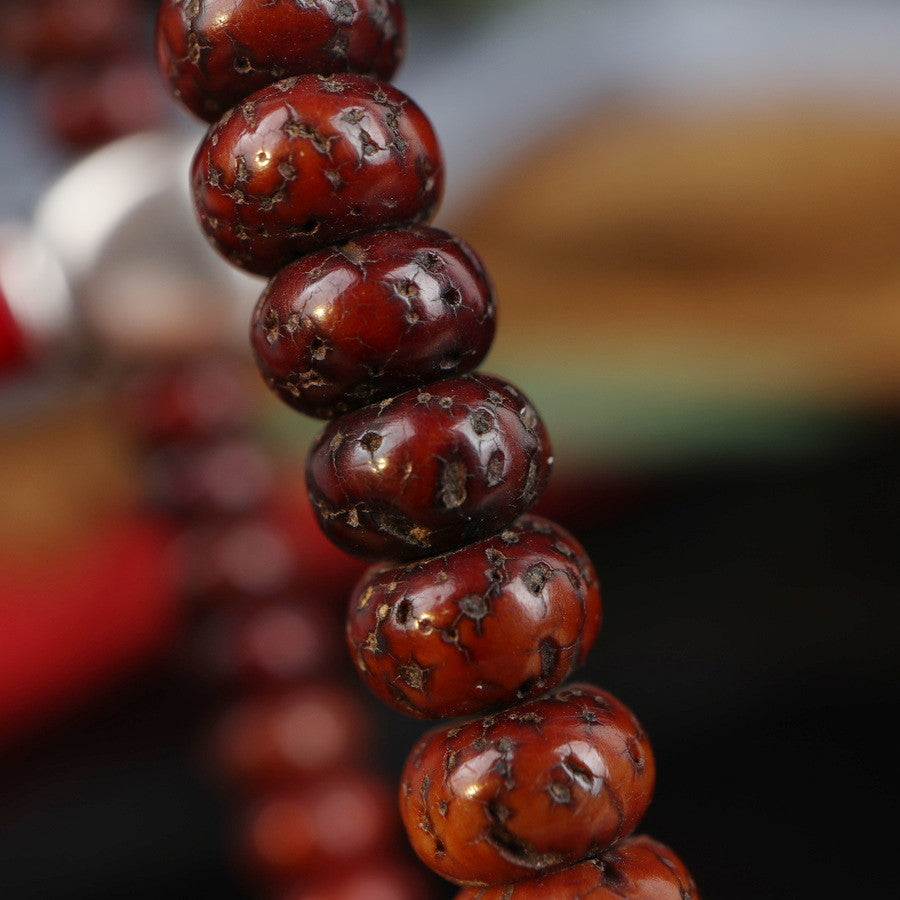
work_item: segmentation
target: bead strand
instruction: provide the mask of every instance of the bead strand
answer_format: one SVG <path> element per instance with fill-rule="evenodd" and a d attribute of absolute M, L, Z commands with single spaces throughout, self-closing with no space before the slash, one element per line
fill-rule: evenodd
<path fill-rule="evenodd" d="M 147 502 L 176 526 L 175 546 L 187 622 L 186 663 L 213 688 L 217 712 L 204 744 L 207 767 L 233 799 L 239 814 L 235 845 L 243 864 L 279 898 L 364 897 L 367 890 L 400 900 L 425 900 L 432 895 L 425 878 L 404 857 L 395 838 L 401 827 L 387 788 L 372 769 L 370 755 L 373 726 L 368 709 L 345 685 L 340 622 L 327 607 L 328 587 L 319 595 L 310 555 L 291 552 L 295 539 L 277 521 L 273 462 L 249 433 L 250 398 L 240 370 L 226 360 L 204 360 L 156 368 L 129 380 L 123 408 L 137 447 Z M 258 578 L 258 561 L 244 551 L 263 541 L 288 564 L 270 567 L 266 577 Z M 337 588 L 351 584 L 358 570 L 353 560 L 332 553 Z M 231 550 L 226 562 L 214 551 L 219 543 Z"/>
<path fill-rule="evenodd" d="M 262 374 L 277 394 L 299 411 L 331 420 L 312 447 L 306 469 L 310 499 L 324 531 L 339 547 L 376 563 L 351 598 L 347 637 L 357 667 L 377 695 L 402 712 L 425 718 L 490 713 L 482 718 L 430 732 L 407 760 L 400 791 L 401 811 L 415 852 L 435 871 L 459 885 L 482 889 L 521 882 L 531 887 L 505 887 L 501 896 L 538 896 L 540 879 L 557 878 L 574 897 L 577 864 L 590 865 L 589 883 L 637 899 L 651 881 L 655 897 L 697 898 L 694 885 L 671 853 L 641 838 L 624 844 L 651 802 L 655 770 L 649 742 L 633 714 L 609 694 L 589 685 L 559 687 L 590 651 L 601 621 L 597 576 L 579 544 L 554 523 L 526 515 L 547 485 L 553 460 L 545 428 L 529 399 L 508 381 L 470 371 L 481 362 L 493 338 L 494 301 L 481 261 L 463 241 L 427 226 L 443 191 L 443 164 L 431 124 L 411 99 L 383 81 L 393 69 L 380 54 L 390 45 L 397 65 L 404 45 L 402 11 L 392 0 L 297 3 L 256 0 L 165 0 L 159 17 L 160 61 L 176 96 L 209 121 L 223 110 L 195 156 L 190 179 L 199 220 L 210 242 L 233 264 L 271 278 L 254 315 L 250 334 Z"/>

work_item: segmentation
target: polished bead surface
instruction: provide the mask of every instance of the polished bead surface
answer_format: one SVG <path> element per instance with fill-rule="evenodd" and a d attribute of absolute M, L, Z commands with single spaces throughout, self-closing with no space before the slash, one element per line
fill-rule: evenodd
<path fill-rule="evenodd" d="M 684 864 L 671 849 L 647 836 L 635 836 L 622 841 L 613 848 L 593 859 L 554 873 L 510 886 L 465 889 L 456 896 L 456 900 L 572 900 L 577 897 L 586 900 L 701 900 L 696 885 Z"/>
<path fill-rule="evenodd" d="M 584 659 L 595 640 L 600 625 L 601 603 L 596 572 L 581 546 L 561 527 L 541 518 L 525 516 L 499 534 L 440 557 L 404 566 L 375 566 L 363 577 L 350 600 L 347 624 L 348 645 L 361 676 L 379 698 L 400 711 L 422 718 L 452 717 L 480 712 L 501 705 L 527 700 L 559 685 Z"/>
<path fill-rule="evenodd" d="M 214 752 L 218 770 L 230 784 L 251 790 L 295 783 L 322 776 L 355 762 L 363 762 L 367 757 L 371 740 L 371 727 L 366 711 L 354 694 L 335 683 L 309 683 L 275 696 L 251 697 L 232 707 L 217 724 L 214 742 Z"/>
<path fill-rule="evenodd" d="M 244 825 L 242 845 L 246 861 L 258 874 L 279 880 L 330 874 L 344 867 L 363 862 L 384 851 L 393 843 L 396 826 L 396 814 L 388 792 L 380 782 L 371 776 L 348 771 L 314 781 L 304 786 L 283 789 L 260 799 L 250 812 Z"/>
<path fill-rule="evenodd" d="M 433 730 L 421 739 L 406 762 L 400 788 L 401 814 L 413 847 L 425 863 L 447 879 L 467 887 L 512 883 L 565 867 L 600 852 L 632 832 L 650 804 L 656 771 L 649 741 L 632 713 L 609 693 L 587 684 L 577 684 L 485 718 Z"/>
<path fill-rule="evenodd" d="M 202 228 L 215 247 L 233 263 L 255 273 L 270 276 L 299 256 L 367 231 L 427 221 L 435 211 L 443 191 L 443 166 L 436 136 L 424 113 L 408 97 L 393 87 L 364 76 L 343 74 L 329 76 L 307 75 L 283 80 L 254 94 L 219 120 L 210 130 L 194 158 L 191 178 L 195 204 Z"/>
<path fill-rule="evenodd" d="M 549 436 L 529 400 L 508 382 L 488 375 L 474 374 L 445 380 L 350 413 L 329 424 L 311 447 L 307 468 L 308 494 L 325 533 L 340 547 L 359 556 L 378 559 L 412 559 L 435 555 L 500 531 L 533 505 L 547 485 L 552 465 Z"/>
<path fill-rule="evenodd" d="M 255 91 L 293 75 L 353 72 L 389 81 L 405 52 L 405 21 L 401 4 L 395 0 L 248 0 L 162 0 L 157 19 L 156 48 L 158 65 L 172 92 L 193 114 L 212 122 Z"/>
<path fill-rule="evenodd" d="M 251 326 L 251 341 L 263 378 L 287 404 L 308 415 L 327 418 L 424 384 L 475 369 L 489 350 L 495 331 L 495 302 L 482 262 L 466 243 L 436 228 L 412 227 L 366 234 L 341 247 L 324 249 L 290 264 L 273 278 L 258 303 Z"/>

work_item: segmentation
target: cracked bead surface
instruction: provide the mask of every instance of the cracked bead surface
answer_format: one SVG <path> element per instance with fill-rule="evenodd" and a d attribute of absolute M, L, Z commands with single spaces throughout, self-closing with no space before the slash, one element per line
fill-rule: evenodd
<path fill-rule="evenodd" d="M 191 178 L 194 200 L 200 223 L 211 243 L 231 262 L 254 273 L 270 276 L 291 261 L 307 253 L 367 231 L 428 221 L 437 207 L 443 190 L 443 165 L 437 139 L 428 120 L 416 104 L 397 89 L 364 76 L 347 74 L 330 76 L 308 75 L 283 80 L 254 94 L 219 120 L 210 130 L 194 158 Z"/>
<path fill-rule="evenodd" d="M 322 249 L 287 266 L 272 279 L 257 306 L 251 327 L 251 340 L 263 378 L 287 404 L 306 414 L 326 418 L 448 376 L 465 373 L 478 366 L 491 346 L 495 329 L 495 300 L 481 261 L 466 243 L 436 228 L 412 227 L 366 234 L 341 247 Z"/>
<path fill-rule="evenodd" d="M 443 556 L 404 566 L 378 565 L 365 574 L 350 599 L 346 632 L 351 654 L 364 681 L 384 702 L 409 715 L 430 718 L 466 715 L 531 698 L 559 685 L 584 659 L 596 639 L 600 624 L 601 602 L 596 572 L 581 546 L 561 527 L 541 518 L 525 516 L 499 534 Z"/>
<path fill-rule="evenodd" d="M 198 117 L 212 122 L 255 91 L 293 75 L 353 72 L 389 81 L 404 56 L 406 36 L 403 6 L 395 0 L 198 0 L 162 0 L 157 20 L 156 49 L 159 68 L 176 98 Z"/>
<path fill-rule="evenodd" d="M 311 448 L 307 466 L 307 480 L 311 502 L 325 533 L 340 547 L 359 556 L 378 559 L 416 559 L 445 552 L 502 530 L 535 503 L 548 482 L 552 461 L 548 433 L 527 397 L 507 382 L 489 375 L 474 374 L 437 382 L 420 391 L 412 391 L 350 413 L 329 424 Z"/>
<path fill-rule="evenodd" d="M 484 718 L 431 731 L 419 741 L 405 764 L 400 790 L 401 813 L 411 844 L 422 860 L 444 878 L 465 886 L 485 886 L 520 881 L 568 866 L 604 851 L 634 830 L 650 803 L 655 777 L 654 761 L 647 737 L 631 712 L 607 692 L 587 684 L 578 684 Z"/>
<path fill-rule="evenodd" d="M 684 864 L 671 849 L 649 837 L 644 835 L 628 838 L 596 858 L 557 872 L 513 885 L 484 888 L 468 888 L 458 894 L 454 900 L 572 900 L 576 898 L 595 900 L 701 900 L 696 885 Z"/>

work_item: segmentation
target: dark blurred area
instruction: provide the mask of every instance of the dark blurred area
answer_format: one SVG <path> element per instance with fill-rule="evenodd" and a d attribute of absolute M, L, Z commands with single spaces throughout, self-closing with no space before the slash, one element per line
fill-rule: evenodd
<path fill-rule="evenodd" d="M 484 255 L 501 297 L 501 338 L 487 368 L 514 378 L 544 412 L 558 452 L 557 480 L 541 508 L 577 535 L 595 562 L 604 589 L 605 619 L 599 643 L 579 677 L 606 686 L 636 711 L 652 740 L 659 767 L 657 795 L 641 829 L 673 847 L 689 866 L 706 900 L 788 900 L 891 895 L 896 878 L 877 838 L 895 792 L 888 725 L 897 711 L 897 645 L 900 586 L 900 276 L 895 249 L 900 228 L 900 106 L 882 45 L 900 45 L 900 17 L 890 3 L 797 4 L 736 4 L 732 21 L 716 3 L 691 2 L 680 17 L 663 3 L 491 3 L 409 0 L 415 52 L 403 77 L 441 128 L 462 128 L 446 140 L 451 173 L 459 175 L 445 215 Z M 117 589 L 89 581 L 118 545 L 111 536 L 77 575 L 97 608 L 83 618 L 58 619 L 59 643 L 81 660 L 117 642 L 116 658 L 74 682 L 46 703 L 8 639 L 0 687 L 0 898 L 58 900 L 258 895 L 234 851 L 237 803 L 207 772 L 202 740 L 224 699 L 185 662 L 187 618 L 161 586 L 143 582 L 139 559 Z M 26 585 L 59 563 L 55 587 L 66 593 L 69 556 L 138 503 L 137 468 L 114 401 L 129 348 L 89 321 L 90 296 L 76 294 L 77 348 L 59 339 L 71 322 L 48 325 L 49 339 L 14 321 L 17 278 L 4 281 L 3 250 L 76 150 L 143 128 L 185 123 L 148 100 L 141 116 L 107 117 L 99 103 L 67 123 L 51 112 L 71 108 L 68 92 L 102 94 L 94 62 L 85 73 L 36 86 L 21 67 L 0 71 L 1 148 L 24 175 L 0 179 L 0 359 L 7 347 L 14 377 L 0 388 L 0 631 L 27 634 L 26 604 L 39 611 L 45 599 Z M 573 95 L 542 98 L 549 74 L 524 101 L 542 66 L 520 50 L 554 16 L 562 25 L 545 39 L 590 49 L 593 81 L 568 80 Z M 378 734 L 366 756 L 393 781 L 423 725 L 366 700 Z M 256 427 L 281 462 L 295 469 L 312 431 L 259 395 Z M 151 94 L 139 54 L 124 53 L 107 110 Z M 496 54 L 496 85 L 454 96 L 487 43 Z M 108 600 L 143 592 L 156 612 L 116 620 Z M 671 53 L 668 23 L 689 21 L 700 52 Z M 822 67 L 815 51 L 843 31 L 850 49 Z M 66 677 L 67 656 L 35 653 L 31 667 Z M 134 41 L 149 43 L 154 2 L 140 3 Z M 683 99 L 700 83 L 723 90 L 708 106 Z M 646 24 L 649 37 L 640 57 L 626 39 Z M 464 130 L 509 117 L 493 138 Z M 809 38 L 786 63 L 783 51 L 802 32 Z M 33 363 L 49 347 L 63 363 Z M 550 55 L 561 84 L 567 67 Z M 0 0 L 4 17 L 18 5 Z"/>

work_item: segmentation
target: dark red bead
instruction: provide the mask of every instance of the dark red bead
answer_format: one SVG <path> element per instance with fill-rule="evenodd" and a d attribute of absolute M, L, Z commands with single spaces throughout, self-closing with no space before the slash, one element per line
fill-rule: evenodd
<path fill-rule="evenodd" d="M 347 627 L 349 647 L 364 680 L 381 699 L 398 710 L 423 718 L 462 716 L 536 696 L 560 684 L 584 659 L 596 639 L 602 613 L 596 574 L 582 547 L 562 528 L 538 517 L 523 517 L 502 533 L 440 557 L 402 567 L 378 566 L 366 573 L 350 600 Z"/>
<path fill-rule="evenodd" d="M 476 374 L 445 380 L 350 413 L 329 424 L 312 446 L 306 470 L 310 499 L 326 534 L 344 550 L 367 558 L 416 559 L 447 551 L 500 531 L 533 505 L 545 488 L 553 464 L 546 429 L 528 399 L 509 383 L 491 376 Z"/>
<path fill-rule="evenodd" d="M 248 816 L 243 837 L 244 852 L 248 862 L 259 874 L 283 881 L 301 876 L 325 875 L 362 862 L 384 852 L 392 843 L 396 827 L 396 812 L 386 787 L 371 776 L 347 772 L 320 779 L 301 787 L 288 788 L 260 799 Z"/>
<path fill-rule="evenodd" d="M 592 859 L 563 870 L 509 886 L 464 889 L 454 900 L 570 900 L 577 898 L 596 900 L 700 900 L 700 895 L 693 879 L 684 864 L 671 849 L 647 836 L 635 836 L 622 841 L 612 849 Z"/>
<path fill-rule="evenodd" d="M 333 772 L 354 762 L 363 762 L 368 753 L 371 740 L 371 727 L 366 711 L 354 694 L 336 684 L 311 683 L 276 696 L 252 697 L 232 707 L 219 722 L 215 730 L 214 752 L 219 772 L 231 783 L 250 790 L 296 783 Z"/>
<path fill-rule="evenodd" d="M 405 764 L 400 791 L 401 814 L 413 847 L 425 863 L 447 879 L 466 886 L 507 884 L 566 867 L 608 848 L 634 830 L 651 801 L 656 769 L 648 740 L 633 714 L 615 698 L 596 687 L 580 683 L 488 717 L 437 729 L 421 738 Z"/>
<path fill-rule="evenodd" d="M 158 13 L 156 46 L 158 64 L 175 97 L 200 118 L 213 121 L 254 92 L 286 77 L 307 74 L 360 73 L 387 81 L 392 77 L 405 52 L 405 18 L 398 0 L 236 0 L 163 0 Z"/>
<path fill-rule="evenodd" d="M 490 347 L 495 331 L 495 305 L 492 291 L 480 259 L 464 242 L 442 231 L 422 226 L 371 233 L 340 247 L 321 250 L 292 263 L 275 276 L 258 303 L 251 327 L 251 338 L 261 374 L 286 403 L 305 414 L 327 418 L 441 378 L 470 371 L 480 364 Z"/>
<path fill-rule="evenodd" d="M 394 88 L 361 75 L 306 75 L 281 81 L 250 96 L 213 126 L 195 156 L 192 172 L 194 198 L 201 225 L 214 246 L 230 261 L 254 273 L 270 276 L 299 256 L 367 231 L 427 221 L 436 209 L 443 190 L 443 166 L 436 136 L 425 115 L 409 98 Z"/>

